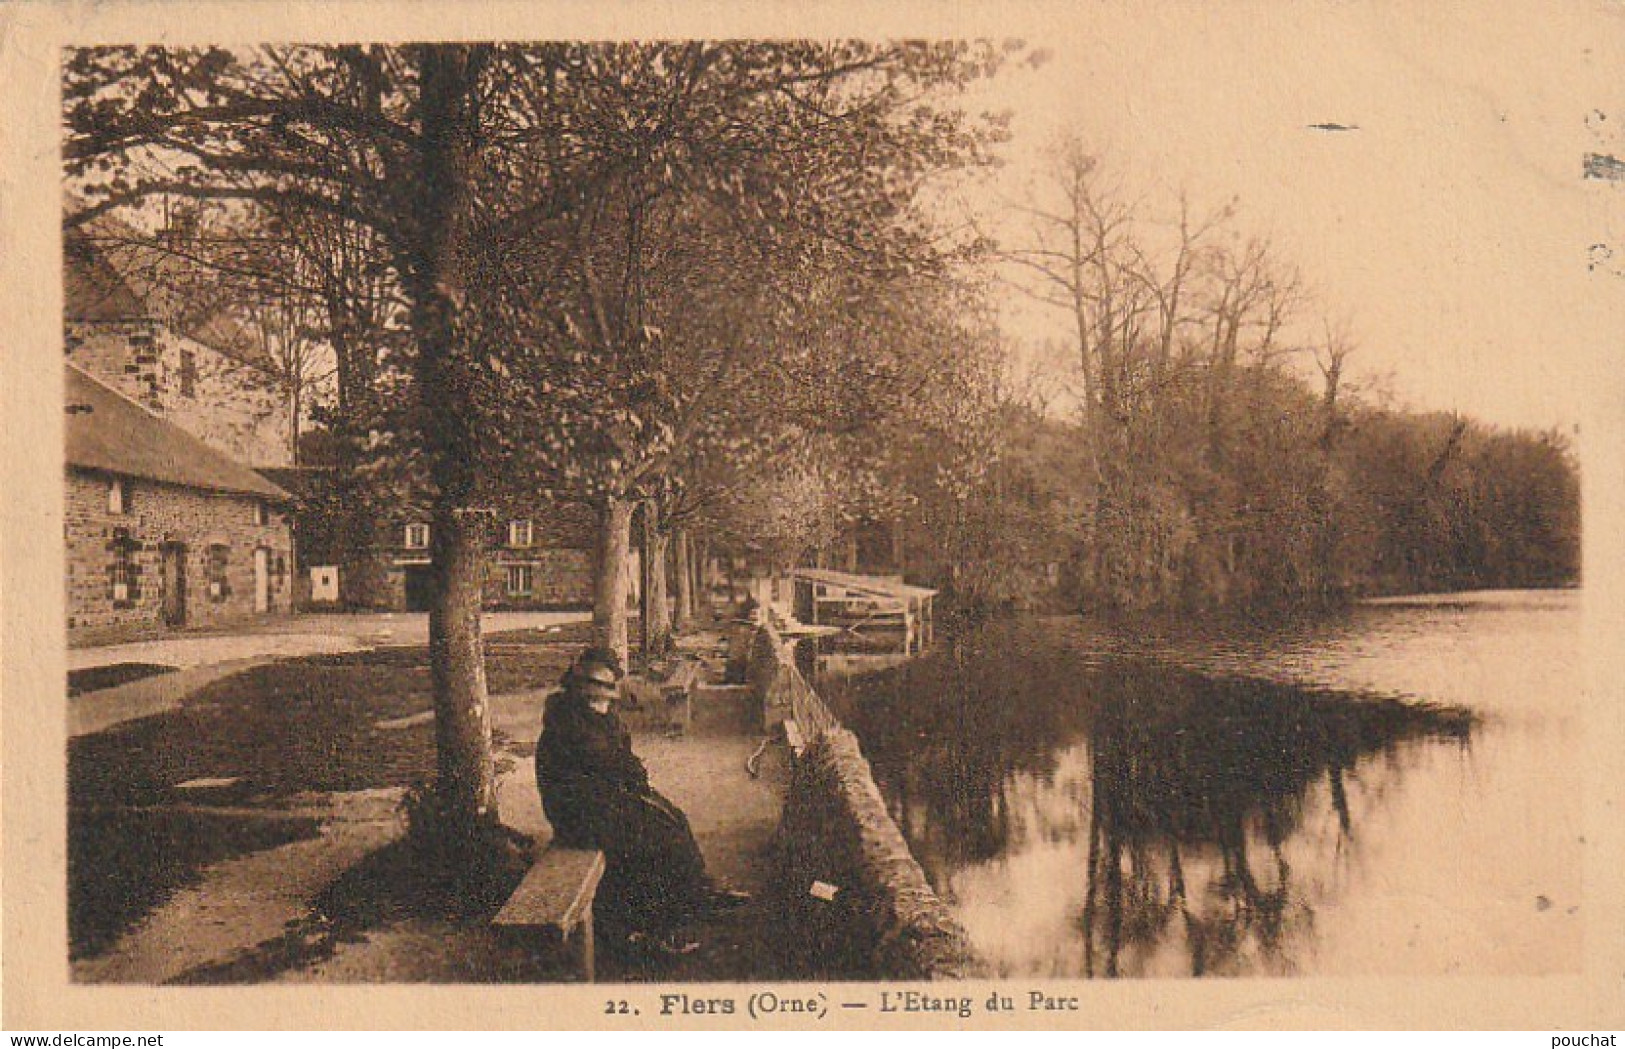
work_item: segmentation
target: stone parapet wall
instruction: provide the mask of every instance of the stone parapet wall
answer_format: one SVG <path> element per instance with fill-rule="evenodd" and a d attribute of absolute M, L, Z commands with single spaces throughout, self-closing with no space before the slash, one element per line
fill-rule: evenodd
<path fill-rule="evenodd" d="M 754 630 L 748 646 L 744 680 L 750 686 L 762 709 L 764 729 L 771 731 L 793 715 L 789 690 L 789 672 L 794 670 L 789 648 L 783 644 L 771 626 L 761 625 Z"/>
<path fill-rule="evenodd" d="M 808 742 L 795 761 L 779 831 L 780 864 L 787 919 L 794 932 L 788 949 L 803 955 L 796 960 L 810 971 L 829 977 L 926 980 L 979 978 L 990 972 L 975 954 L 964 931 L 930 885 L 888 811 L 855 735 L 843 728 L 794 665 L 793 656 L 770 626 L 763 626 L 752 641 L 747 677 L 770 725 L 795 713 Z"/>
<path fill-rule="evenodd" d="M 925 980 L 981 978 L 990 974 L 971 948 L 965 932 L 933 890 L 887 810 L 854 734 L 836 727 L 809 744 L 796 762 L 780 828 L 781 859 L 789 890 L 788 909 L 800 949 L 808 951 L 812 965 L 833 965 L 831 975 L 863 978 Z M 836 887 L 832 900 L 822 900 L 812 892 L 815 881 Z"/>
<path fill-rule="evenodd" d="M 830 728 L 839 727 L 839 722 L 795 665 L 791 647 L 785 644 L 771 623 L 757 627 L 750 644 L 745 680 L 754 689 L 763 709 L 764 727 L 770 732 L 787 719 L 795 719 L 804 738 L 811 738 Z"/>

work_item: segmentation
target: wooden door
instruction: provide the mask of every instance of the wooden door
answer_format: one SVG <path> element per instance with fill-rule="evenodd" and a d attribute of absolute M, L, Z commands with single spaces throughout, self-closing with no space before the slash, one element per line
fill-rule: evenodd
<path fill-rule="evenodd" d="M 256 613 L 267 613 L 270 608 L 270 550 L 260 546 L 254 550 L 254 609 Z"/>
<path fill-rule="evenodd" d="M 186 600 L 186 545 L 179 543 L 166 543 L 160 547 L 162 599 L 162 617 L 165 624 L 174 627 L 184 625 L 187 613 Z"/>
<path fill-rule="evenodd" d="M 433 578 L 431 565 L 407 565 L 405 569 L 405 602 L 407 611 L 428 611 L 432 602 L 433 590 Z"/>

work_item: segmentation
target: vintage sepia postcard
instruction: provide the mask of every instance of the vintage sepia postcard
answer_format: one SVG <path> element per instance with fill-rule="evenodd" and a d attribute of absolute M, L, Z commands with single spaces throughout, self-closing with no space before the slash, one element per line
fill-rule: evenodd
<path fill-rule="evenodd" d="M 1620 502 L 1625 258 L 1625 7 L 1611 3 L 1252 3 L 759 5 L 21 3 L 0 11 L 6 341 L 0 659 L 4 727 L 4 1027 L 8 1029 L 1437 1028 L 1605 1031 L 1625 1025 Z"/>

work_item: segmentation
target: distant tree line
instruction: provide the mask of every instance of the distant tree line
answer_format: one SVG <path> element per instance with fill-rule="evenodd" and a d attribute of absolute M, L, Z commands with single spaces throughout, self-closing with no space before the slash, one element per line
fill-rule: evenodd
<path fill-rule="evenodd" d="M 713 482 L 702 519 L 722 550 L 782 566 L 800 563 L 900 572 L 978 606 L 1046 604 L 1066 608 L 1229 610 L 1329 606 L 1360 595 L 1572 583 L 1580 573 L 1578 467 L 1562 433 L 1502 430 L 1448 413 L 1407 412 L 1349 378 L 1354 343 L 1332 325 L 1305 325 L 1309 297 L 1266 242 L 1236 233 L 1233 206 L 1199 219 L 1183 202 L 1172 222 L 1146 219 L 1075 141 L 1062 141 L 1051 157 L 1049 193 L 1011 207 L 1021 231 L 994 244 L 993 251 L 1032 280 L 1022 288 L 1068 317 L 1069 337 L 1039 366 L 1013 370 L 983 282 L 889 298 L 890 309 L 868 311 L 868 344 L 853 342 L 823 386 L 839 391 L 858 362 L 883 362 L 890 351 L 914 362 L 910 382 L 888 384 L 884 411 L 867 400 L 769 471 L 756 459 Z M 874 424 L 843 426 L 848 415 Z"/>
<path fill-rule="evenodd" d="M 1345 373 L 1355 344 L 1329 323 L 1311 337 L 1302 282 L 1264 240 L 1237 232 L 1233 204 L 1202 217 L 1182 198 L 1173 216 L 1151 216 L 1073 136 L 1059 139 L 1026 199 L 1006 204 L 993 240 L 1018 289 L 1066 319 L 1067 396 L 1006 382 L 981 424 L 997 434 L 997 455 L 973 493 L 920 493 L 921 566 L 941 583 L 982 602 L 1022 601 L 1046 591 L 1088 608 L 1251 608 L 1334 603 L 1351 595 L 1475 587 L 1559 585 L 1578 578 L 1578 470 L 1561 434 L 1500 431 L 1453 415 L 1411 413 L 1387 408 L 1350 386 Z M 1060 402 L 1077 405 L 1066 424 L 1051 421 Z"/>
<path fill-rule="evenodd" d="M 999 408 L 1000 453 L 965 500 L 956 505 L 927 501 L 921 508 L 915 571 L 976 605 L 1028 604 L 1038 598 L 1081 609 L 1258 609 L 1332 605 L 1359 596 L 1465 589 L 1562 586 L 1577 581 L 1580 569 L 1579 477 L 1566 437 L 1555 431 L 1505 430 L 1447 413 L 1417 413 L 1346 396 L 1337 406 L 1285 361 L 1249 363 L 1231 377 L 1234 416 L 1215 455 L 1197 380 L 1173 387 L 1159 399 L 1157 418 L 1134 421 L 1157 436 L 1131 440 L 1104 482 L 1091 468 L 1083 427 L 1011 398 Z"/>
<path fill-rule="evenodd" d="M 1449 415 L 1369 410 L 1360 412 L 1335 459 L 1340 505 L 1337 526 L 1343 563 L 1336 584 L 1366 593 L 1508 587 L 1549 587 L 1577 582 L 1580 572 L 1580 510 L 1578 469 L 1566 439 L 1557 431 L 1502 430 Z"/>

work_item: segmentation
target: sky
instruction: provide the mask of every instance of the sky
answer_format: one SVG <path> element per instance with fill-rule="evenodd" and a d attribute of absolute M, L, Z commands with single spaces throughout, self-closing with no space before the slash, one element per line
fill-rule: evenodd
<path fill-rule="evenodd" d="M 1359 347 L 1349 366 L 1356 381 L 1386 372 L 1401 403 L 1420 409 L 1456 410 L 1498 424 L 1575 430 L 1593 409 L 1586 403 L 1600 379 L 1617 386 L 1610 363 L 1625 339 L 1625 264 L 1587 271 L 1596 244 L 1615 243 L 1625 259 L 1625 183 L 1581 179 L 1585 152 L 1625 153 L 1625 4 L 1488 5 L 1227 3 L 1222 5 L 1080 6 L 1026 39 L 1052 53 L 1041 67 L 1006 69 L 975 100 L 1014 113 L 1005 180 L 1031 176 L 1035 151 L 1061 127 L 1075 127 L 1089 147 L 1109 155 L 1129 189 L 1169 203 L 1183 187 L 1200 209 L 1239 196 L 1242 232 L 1266 234 L 1314 292 L 1314 311 L 1346 327 Z M 1043 323 L 1029 316 L 1015 324 L 1042 335 Z M 1325 122 L 1358 129 L 1332 132 L 1310 128 Z"/>

